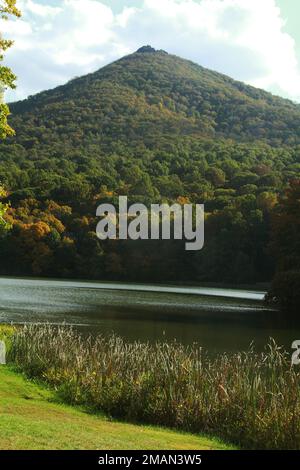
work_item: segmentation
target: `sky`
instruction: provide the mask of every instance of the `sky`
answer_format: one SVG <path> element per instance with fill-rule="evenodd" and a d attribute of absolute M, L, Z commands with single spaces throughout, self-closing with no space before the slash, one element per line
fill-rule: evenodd
<path fill-rule="evenodd" d="M 60 85 L 75 77 L 94 71 L 115 60 L 136 50 L 143 45 L 149 44 L 158 49 L 162 49 L 257 87 L 265 89 L 275 94 L 300 102 L 300 30 L 299 26 L 300 0 L 90 0 L 18 0 L 18 5 L 23 14 L 21 19 L 6 21 L 0 20 L 0 31 L 4 37 L 15 39 L 15 45 L 6 53 L 5 64 L 11 67 L 18 77 L 18 90 L 6 92 L 6 100 L 11 101 L 22 99 L 37 92 Z"/>

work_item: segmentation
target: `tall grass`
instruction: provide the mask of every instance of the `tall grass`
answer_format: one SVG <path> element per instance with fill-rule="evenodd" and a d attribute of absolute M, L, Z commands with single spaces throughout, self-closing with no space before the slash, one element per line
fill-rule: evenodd
<path fill-rule="evenodd" d="M 256 353 L 252 347 L 249 351 L 231 355 L 224 354 L 210 360 L 198 346 L 185 347 L 175 342 L 152 345 L 137 342 L 130 344 L 115 336 L 109 337 L 83 338 L 68 327 L 39 326 L 32 325 L 16 330 L 9 353 L 10 360 L 32 377 L 40 378 L 55 386 L 64 398 L 70 403 L 83 404 L 108 413 L 112 416 L 129 420 L 174 427 L 195 432 L 205 432 L 220 436 L 247 448 L 300 449 L 300 370 L 296 367 L 292 368 L 289 357 L 272 340 L 264 353 Z"/>
<path fill-rule="evenodd" d="M 11 339 L 13 336 L 16 330 L 14 329 L 16 328 L 11 325 L 8 325 L 0 324 L 0 341 L 4 341 L 6 346 L 7 351 L 9 350 L 11 343 Z"/>

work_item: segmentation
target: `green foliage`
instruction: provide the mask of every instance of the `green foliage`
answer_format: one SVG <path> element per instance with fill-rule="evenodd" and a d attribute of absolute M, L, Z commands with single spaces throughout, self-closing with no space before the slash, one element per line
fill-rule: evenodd
<path fill-rule="evenodd" d="M 11 227 L 11 225 L 5 219 L 5 215 L 9 207 L 7 204 L 3 204 L 0 200 L 0 237 L 7 233 L 7 232 Z M 1 186 L 0 188 L 0 198 L 1 196 Z"/>
<path fill-rule="evenodd" d="M 276 146 L 283 145 L 294 145 L 300 143 L 300 106 L 261 90 L 248 86 L 195 64 L 164 52 L 158 51 L 150 53 L 136 53 L 125 57 L 101 69 L 97 72 L 71 81 L 65 85 L 39 94 L 11 106 L 16 117 L 14 123 L 20 137 L 18 141 L 26 147 L 42 149 L 50 144 L 58 149 L 63 134 L 65 144 L 73 148 L 85 149 L 84 155 L 90 153 L 89 146 L 94 145 L 97 152 L 117 150 L 120 146 L 161 149 L 163 143 L 169 144 L 176 137 L 190 136 L 201 138 L 205 136 L 216 138 L 231 138 L 239 141 L 250 142 L 262 141 Z"/>
<path fill-rule="evenodd" d="M 8 124 L 7 122 L 7 118 L 9 115 L 9 109 L 6 105 L 2 103 L 3 96 L 3 92 L 7 87 L 11 88 L 15 88 L 15 83 L 16 77 L 9 68 L 4 66 L 0 65 L 0 139 L 3 139 L 14 134 L 14 132 Z M 4 20 L 8 18 L 8 15 L 20 16 L 20 12 L 16 7 L 16 0 L 0 0 L 0 19 Z M 3 53 L 14 43 L 10 40 L 3 39 L 0 31 L 0 63 L 4 57 Z"/>
<path fill-rule="evenodd" d="M 278 304 L 281 309 L 285 312 L 292 313 L 298 316 L 299 315 L 300 299 L 300 270 L 292 270 L 288 271 L 278 271 L 273 279 L 271 289 L 266 299 L 272 303 Z"/>
<path fill-rule="evenodd" d="M 298 176 L 300 165 L 299 106 L 243 84 L 162 51 L 153 51 L 147 47 L 92 74 L 73 80 L 61 87 L 44 92 L 12 105 L 12 123 L 18 134 L 0 145 L 0 179 L 11 192 L 2 203 L 12 202 L 9 214 L 14 227 L 2 248 L 1 273 L 42 275 L 152 281 L 207 281 L 248 282 L 269 280 L 273 273 L 273 260 L 268 252 L 270 212 L 290 179 Z M 183 243 L 143 242 L 101 243 L 90 236 L 97 224 L 95 217 L 96 206 L 102 202 L 116 203 L 118 195 L 128 195 L 131 202 L 146 203 L 188 201 L 192 203 L 205 203 L 207 216 L 205 249 L 201 253 L 183 254 Z M 39 239 L 29 240 L 34 228 L 27 225 L 45 222 L 50 228 Z M 53 214 L 48 204 L 68 208 L 69 214 Z M 53 216 L 62 224 L 58 232 Z M 77 221 L 83 222 L 79 231 Z"/>
<path fill-rule="evenodd" d="M 278 303 L 283 310 L 288 312 L 292 312 L 298 315 L 300 306 L 300 239 L 299 235 L 300 231 L 300 180 L 296 179 L 291 182 L 284 196 L 281 200 L 273 215 L 272 224 L 272 235 L 271 248 L 276 261 L 276 275 L 272 284 L 271 290 L 268 296 L 269 300 Z"/>
<path fill-rule="evenodd" d="M 1 325 L 0 323 L 0 341 L 4 341 L 6 348 L 7 353 L 10 351 L 11 345 L 12 340 L 14 335 L 16 332 L 16 328 L 13 326 L 5 325 Z"/>
<path fill-rule="evenodd" d="M 8 124 L 7 122 L 7 118 L 10 114 L 9 109 L 7 105 L 3 103 L 0 103 L 0 139 L 3 139 L 10 135 L 14 135 L 14 132 Z"/>
<path fill-rule="evenodd" d="M 7 325 L 0 325 L 0 340 L 5 341 L 12 338 L 13 335 L 16 331 L 15 327 Z"/>

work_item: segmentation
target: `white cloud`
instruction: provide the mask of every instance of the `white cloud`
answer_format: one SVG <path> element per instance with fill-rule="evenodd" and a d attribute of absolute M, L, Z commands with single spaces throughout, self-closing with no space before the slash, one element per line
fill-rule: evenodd
<path fill-rule="evenodd" d="M 124 7 L 121 13 L 116 14 L 99 0 L 61 0 L 58 6 L 43 5 L 36 0 L 18 0 L 23 13 L 23 19 L 1 24 L 1 30 L 16 39 L 15 47 L 7 54 L 7 63 L 13 67 L 19 77 L 19 86 L 17 92 L 9 93 L 9 98 L 17 99 L 40 90 L 58 85 L 77 75 L 88 73 L 127 53 L 132 52 L 142 45 L 150 44 L 157 48 L 161 48 L 236 78 L 296 100 L 300 101 L 300 72 L 295 51 L 295 45 L 291 36 L 284 32 L 284 22 L 274 0 L 144 0 L 142 7 L 132 7 L 129 0 L 124 2 Z"/>
<path fill-rule="evenodd" d="M 33 13 L 33 14 L 38 16 L 45 17 L 54 16 L 61 11 L 61 7 L 54 7 L 47 5 L 42 5 L 31 0 L 23 1 L 25 0 L 19 0 L 19 5 L 27 11 Z"/>

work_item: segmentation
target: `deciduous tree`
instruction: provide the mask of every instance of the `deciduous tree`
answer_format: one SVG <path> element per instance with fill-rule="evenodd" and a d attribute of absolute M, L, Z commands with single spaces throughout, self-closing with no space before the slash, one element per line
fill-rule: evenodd
<path fill-rule="evenodd" d="M 3 98 L 4 92 L 6 88 L 15 88 L 15 83 L 16 77 L 13 73 L 10 68 L 2 65 L 0 65 L 0 140 L 14 133 L 11 127 L 8 125 L 7 118 L 9 114 L 9 109 L 7 105 L 3 102 Z M 0 20 L 7 20 L 10 15 L 13 15 L 19 17 L 20 13 L 16 6 L 16 0 L 0 0 Z M 8 48 L 12 46 L 13 42 L 12 40 L 4 39 L 2 36 L 0 30 L 0 62 L 2 62 L 4 57 L 4 53 Z"/>
<path fill-rule="evenodd" d="M 269 294 L 269 298 L 278 302 L 281 308 L 289 312 L 299 312 L 300 302 L 300 240 L 299 236 L 300 230 L 300 179 L 294 179 L 290 184 L 285 196 L 281 201 L 273 218 L 273 237 L 272 244 L 273 252 L 277 262 L 277 271 Z"/>

